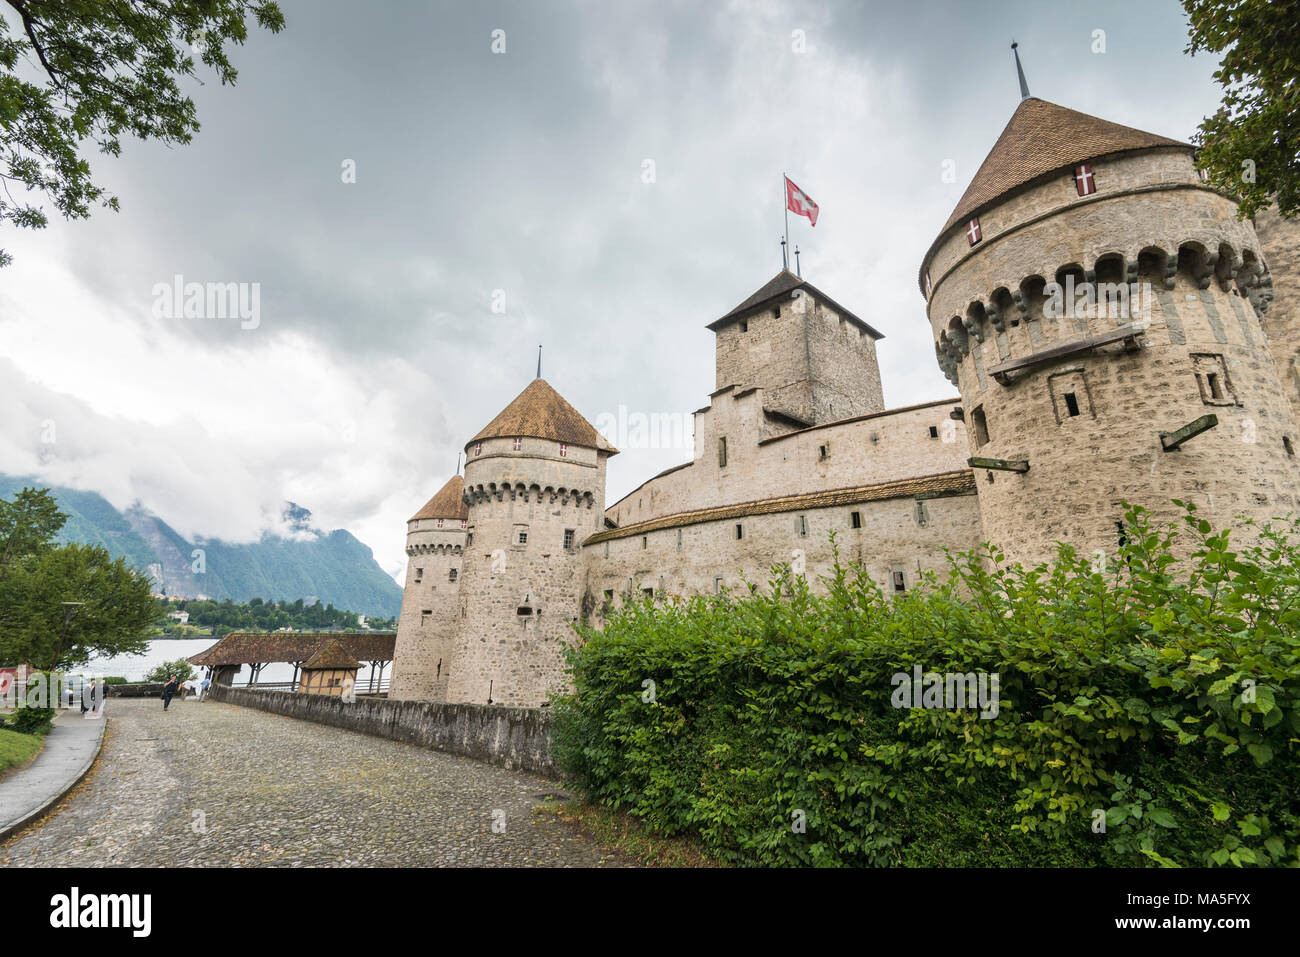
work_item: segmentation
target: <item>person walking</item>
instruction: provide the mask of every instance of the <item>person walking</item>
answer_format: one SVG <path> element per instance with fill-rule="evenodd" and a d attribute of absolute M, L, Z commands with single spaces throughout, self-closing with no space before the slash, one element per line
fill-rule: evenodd
<path fill-rule="evenodd" d="M 199 688 L 199 693 L 198 700 L 205 700 L 209 688 L 211 684 L 211 679 L 209 676 L 205 676 L 201 682 Z"/>
<path fill-rule="evenodd" d="M 164 711 L 168 710 L 172 697 L 178 693 L 179 689 L 179 683 L 176 675 L 172 674 L 169 678 L 162 691 Z"/>

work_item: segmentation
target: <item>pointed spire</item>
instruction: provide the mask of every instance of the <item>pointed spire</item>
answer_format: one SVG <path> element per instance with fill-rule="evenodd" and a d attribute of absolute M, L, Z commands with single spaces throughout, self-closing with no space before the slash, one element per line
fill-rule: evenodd
<path fill-rule="evenodd" d="M 1030 97 L 1030 93 L 1018 53 L 1018 42 L 1012 41 L 1011 46 L 1015 59 L 1022 101 Z"/>
<path fill-rule="evenodd" d="M 539 346 L 536 378 L 541 380 L 541 360 L 542 346 L 540 343 Z"/>
<path fill-rule="evenodd" d="M 461 461 L 462 453 L 458 452 L 456 471 L 456 475 L 460 475 L 461 469 Z"/>

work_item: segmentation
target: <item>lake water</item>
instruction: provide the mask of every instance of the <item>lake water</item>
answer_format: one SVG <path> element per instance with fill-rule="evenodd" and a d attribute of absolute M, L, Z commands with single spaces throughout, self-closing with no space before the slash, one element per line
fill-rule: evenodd
<path fill-rule="evenodd" d="M 98 675 L 123 677 L 130 681 L 142 681 L 146 673 L 158 665 L 181 658 L 188 658 L 203 652 L 217 643 L 215 638 L 195 639 L 151 639 L 147 652 L 141 655 L 123 655 L 93 659 L 89 664 L 75 672 L 90 677 Z M 291 682 L 294 676 L 294 667 L 288 663 L 270 663 L 263 667 L 258 683 Z M 369 679 L 370 667 L 364 664 L 358 673 L 357 683 L 359 690 Z M 243 666 L 234 681 L 235 685 L 247 684 L 250 668 Z M 385 669 L 384 676 L 391 676 L 391 665 Z"/>

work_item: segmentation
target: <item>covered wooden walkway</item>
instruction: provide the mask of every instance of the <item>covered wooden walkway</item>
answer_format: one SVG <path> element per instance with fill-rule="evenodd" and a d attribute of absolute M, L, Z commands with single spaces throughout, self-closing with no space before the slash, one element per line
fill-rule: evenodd
<path fill-rule="evenodd" d="M 294 677 L 291 687 L 297 687 L 300 668 L 328 643 L 337 641 L 352 658 L 371 665 L 369 679 L 364 688 L 358 683 L 357 693 L 378 693 L 384 690 L 384 669 L 393 662 L 396 637 L 394 632 L 352 633 L 333 632 L 313 633 L 276 632 L 272 633 L 242 633 L 229 633 L 215 645 L 187 659 L 189 663 L 209 669 L 214 683 L 232 685 L 235 676 L 244 664 L 251 668 L 249 686 L 256 686 L 263 667 L 270 663 L 286 663 L 294 665 Z"/>

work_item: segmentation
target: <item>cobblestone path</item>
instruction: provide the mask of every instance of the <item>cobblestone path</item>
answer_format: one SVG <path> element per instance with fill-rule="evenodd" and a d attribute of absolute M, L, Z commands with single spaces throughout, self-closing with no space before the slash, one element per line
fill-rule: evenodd
<path fill-rule="evenodd" d="M 557 793 L 557 785 L 542 778 L 404 744 L 259 711 L 213 702 L 174 703 L 166 713 L 157 699 L 109 700 L 109 729 L 95 770 L 46 818 L 0 846 L 0 866 L 628 866 L 628 861 L 550 816 L 533 812 L 544 795 Z M 505 832 L 493 831 L 494 813 L 504 812 Z"/>

